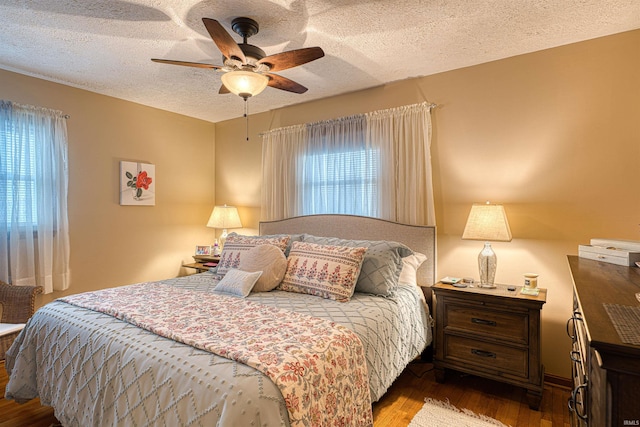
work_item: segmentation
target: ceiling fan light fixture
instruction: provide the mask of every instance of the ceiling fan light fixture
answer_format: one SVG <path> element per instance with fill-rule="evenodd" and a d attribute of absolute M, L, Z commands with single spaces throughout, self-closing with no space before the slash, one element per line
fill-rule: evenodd
<path fill-rule="evenodd" d="M 181 61 L 162 59 L 151 59 L 155 62 L 184 66 L 212 69 L 225 73 L 221 76 L 223 84 L 219 89 L 219 94 L 233 93 L 241 97 L 245 100 L 262 92 L 268 84 L 272 88 L 298 94 L 305 93 L 308 89 L 302 85 L 272 72 L 280 71 L 299 66 L 323 57 L 325 52 L 319 47 L 310 47 L 291 50 L 278 53 L 267 56 L 261 48 L 247 43 L 247 38 L 258 33 L 259 25 L 255 20 L 245 17 L 237 17 L 232 22 L 232 29 L 243 38 L 243 43 L 237 43 L 219 21 L 209 18 L 201 18 L 206 29 L 222 55 L 223 66 L 205 63 Z"/>
<path fill-rule="evenodd" d="M 242 70 L 236 70 L 225 73 L 221 77 L 222 83 L 233 94 L 246 98 L 257 95 L 263 91 L 267 87 L 269 80 L 267 76 L 255 72 Z"/>

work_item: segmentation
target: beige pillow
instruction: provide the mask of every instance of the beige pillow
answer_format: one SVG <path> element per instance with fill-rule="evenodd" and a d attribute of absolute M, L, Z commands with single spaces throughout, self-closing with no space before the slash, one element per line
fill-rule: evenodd
<path fill-rule="evenodd" d="M 220 259 L 217 268 L 216 274 L 223 277 L 229 269 L 239 269 L 241 260 L 246 252 L 252 248 L 259 245 L 268 244 L 278 246 L 283 253 L 286 249 L 291 236 L 287 235 L 271 236 L 249 236 L 239 235 L 235 233 L 231 233 L 226 239 Z"/>
<path fill-rule="evenodd" d="M 273 290 L 282 280 L 287 268 L 287 260 L 282 250 L 276 246 L 269 244 L 263 244 L 252 248 L 245 252 L 242 256 L 239 267 L 241 270 L 249 272 L 262 271 L 262 274 L 252 289 L 253 292 L 267 292 Z"/>

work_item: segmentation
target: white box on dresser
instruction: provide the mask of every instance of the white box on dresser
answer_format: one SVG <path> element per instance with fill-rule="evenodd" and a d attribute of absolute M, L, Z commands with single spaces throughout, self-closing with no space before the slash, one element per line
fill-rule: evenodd
<path fill-rule="evenodd" d="M 606 262 L 623 266 L 633 266 L 635 262 L 640 261 L 640 251 L 632 251 L 625 249 L 621 249 L 610 246 L 606 247 L 602 246 L 586 245 L 579 245 L 579 257 L 593 260 Z"/>
<path fill-rule="evenodd" d="M 590 245 L 594 246 L 611 247 L 619 249 L 624 249 L 628 250 L 632 252 L 640 252 L 640 241 L 625 240 L 619 239 L 592 238 L 590 241 Z"/>

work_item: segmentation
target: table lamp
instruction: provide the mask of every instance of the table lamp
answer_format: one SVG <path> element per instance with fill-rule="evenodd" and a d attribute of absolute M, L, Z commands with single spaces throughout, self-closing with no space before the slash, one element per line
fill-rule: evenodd
<path fill-rule="evenodd" d="M 486 202 L 486 204 L 473 204 L 463 233 L 462 239 L 469 240 L 480 240 L 485 241 L 484 247 L 478 257 L 478 262 L 480 278 L 480 287 L 491 288 L 495 288 L 494 282 L 497 264 L 497 257 L 491 246 L 490 241 L 511 241 L 512 237 L 507 218 L 506 213 L 503 206 Z"/>
<path fill-rule="evenodd" d="M 242 226 L 237 208 L 232 206 L 227 206 L 226 204 L 222 206 L 215 206 L 208 221 L 207 226 L 209 227 L 223 230 L 220 239 L 220 250 L 223 246 L 228 234 L 226 229 L 235 228 L 241 228 Z"/>

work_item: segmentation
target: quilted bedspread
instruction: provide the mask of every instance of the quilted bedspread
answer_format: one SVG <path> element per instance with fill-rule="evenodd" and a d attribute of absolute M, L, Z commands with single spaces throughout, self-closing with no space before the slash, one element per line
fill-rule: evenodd
<path fill-rule="evenodd" d="M 280 389 L 284 397 L 292 427 L 316 425 L 349 426 L 371 426 L 373 422 L 364 352 L 358 336 L 347 328 L 327 320 L 231 297 L 197 292 L 157 283 L 146 283 L 70 296 L 61 300 L 74 305 L 105 313 L 165 337 L 244 363 L 266 374 Z"/>
<path fill-rule="evenodd" d="M 43 404 L 53 406 L 57 418 L 66 426 L 143 425 L 189 426 L 193 425 L 244 426 L 290 426 L 289 415 L 281 391 L 267 376 L 252 367 L 156 334 L 105 314 L 56 300 L 38 310 L 7 354 L 6 367 L 10 374 L 5 396 L 22 402 L 39 396 Z M 409 362 L 418 355 L 431 340 L 429 319 L 423 308 L 417 287 L 401 286 L 395 298 L 391 299 L 356 293 L 350 303 L 341 303 L 312 296 L 278 291 L 251 294 L 248 300 L 272 307 L 276 307 L 333 321 L 354 331 L 362 342 L 369 376 L 368 381 L 372 401 L 377 401 Z M 210 295 L 217 282 L 210 272 L 157 282 Z"/>

